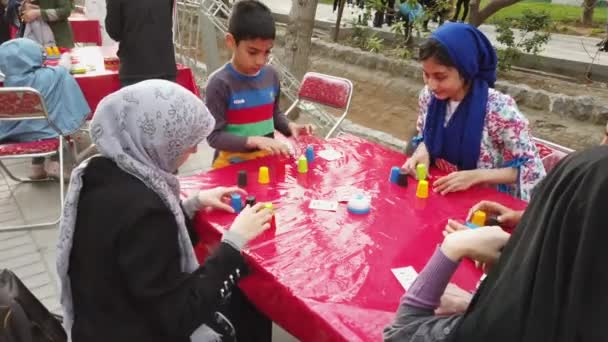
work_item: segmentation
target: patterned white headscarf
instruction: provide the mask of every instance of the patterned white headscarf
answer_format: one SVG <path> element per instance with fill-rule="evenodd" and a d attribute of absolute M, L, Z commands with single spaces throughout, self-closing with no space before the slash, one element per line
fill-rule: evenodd
<path fill-rule="evenodd" d="M 214 127 L 215 121 L 202 101 L 188 90 L 172 82 L 161 80 L 148 80 L 122 89 L 104 98 L 99 105 L 91 124 L 91 137 L 101 155 L 112 160 L 124 171 L 136 177 L 160 197 L 174 215 L 179 228 L 178 235 L 181 269 L 185 272 L 192 272 L 199 267 L 188 233 L 183 212 L 180 206 L 179 193 L 179 181 L 174 174 L 178 167 L 178 158 L 191 148 L 204 140 Z M 61 299 L 64 315 L 64 324 L 69 337 L 74 317 L 71 286 L 68 274 L 70 257 L 75 227 L 79 195 L 83 185 L 82 178 L 89 161 L 85 161 L 73 171 L 60 226 L 57 263 L 58 276 L 61 283 Z M 205 338 L 196 338 L 197 341 L 212 341 L 219 340 L 218 335 L 206 326 L 202 326 L 194 333 Z"/>

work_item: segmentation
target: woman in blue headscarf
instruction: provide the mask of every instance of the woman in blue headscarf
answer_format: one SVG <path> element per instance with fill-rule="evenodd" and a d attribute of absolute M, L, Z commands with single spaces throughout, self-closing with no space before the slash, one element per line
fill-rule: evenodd
<path fill-rule="evenodd" d="M 81 127 L 90 111 L 89 107 L 77 83 L 66 68 L 61 66 L 47 67 L 43 65 L 44 59 L 43 48 L 32 40 L 22 38 L 12 40 L 0 45 L 0 70 L 5 76 L 4 87 L 31 87 L 37 90 L 42 94 L 49 114 L 49 118 L 57 128 L 66 134 L 72 133 Z M 27 142 L 57 137 L 57 132 L 46 122 L 42 120 L 29 120 L 27 121 L 5 121 L 0 123 L 0 141 Z M 48 173 L 44 170 L 44 158 L 34 158 L 32 166 L 32 174 L 29 178 L 38 179 L 45 178 Z M 47 167 L 49 174 L 56 175 L 58 169 L 58 161 L 52 160 Z"/>
<path fill-rule="evenodd" d="M 449 174 L 436 180 L 433 185 L 436 191 L 442 194 L 465 190 L 476 185 L 490 185 L 525 200 L 529 200 L 533 188 L 545 175 L 545 170 L 529 131 L 528 122 L 511 97 L 495 90 L 497 58 L 494 48 L 485 36 L 476 28 L 467 24 L 449 23 L 436 30 L 428 40 L 423 43 L 420 50 L 425 86 L 419 97 L 418 139 L 420 143 L 410 159 L 403 165 L 403 169 L 413 175 L 418 164 L 433 165 Z"/>

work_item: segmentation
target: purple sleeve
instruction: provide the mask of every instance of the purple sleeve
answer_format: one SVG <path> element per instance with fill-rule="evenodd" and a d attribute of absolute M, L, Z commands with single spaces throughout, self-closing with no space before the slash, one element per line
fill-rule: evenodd
<path fill-rule="evenodd" d="M 218 150 L 234 152 L 248 152 L 252 150 L 246 147 L 247 137 L 239 136 L 225 131 L 226 125 L 226 113 L 228 101 L 230 94 L 229 87 L 220 79 L 216 77 L 211 77 L 206 88 L 205 95 L 205 103 L 211 113 L 214 117 L 216 122 L 215 127 L 207 139 L 210 146 Z"/>
<path fill-rule="evenodd" d="M 276 81 L 278 85 L 277 87 L 278 91 L 275 101 L 274 109 L 273 118 L 275 129 L 285 136 L 290 138 L 291 134 L 289 128 L 289 121 L 281 110 L 279 105 L 280 97 L 281 92 L 279 79 L 277 74 L 275 70 Z"/>
<path fill-rule="evenodd" d="M 435 252 L 402 299 L 400 309 L 405 305 L 413 306 L 418 308 L 435 310 L 439 305 L 441 297 L 453 274 L 456 270 L 459 264 L 446 257 L 439 247 Z"/>

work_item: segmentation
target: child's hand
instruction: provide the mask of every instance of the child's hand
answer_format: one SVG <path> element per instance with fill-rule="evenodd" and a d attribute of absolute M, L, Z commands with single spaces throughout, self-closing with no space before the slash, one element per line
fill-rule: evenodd
<path fill-rule="evenodd" d="M 469 170 L 453 172 L 446 176 L 440 178 L 435 181 L 433 185 L 434 186 L 434 190 L 442 195 L 444 195 L 451 192 L 455 192 L 467 190 L 473 186 L 484 182 L 484 170 Z"/>
<path fill-rule="evenodd" d="M 270 221 L 273 215 L 270 209 L 264 209 L 264 203 L 259 202 L 251 208 L 248 204 L 236 218 L 231 226 L 230 230 L 242 236 L 247 242 L 256 237 L 264 231 L 270 228 Z"/>
<path fill-rule="evenodd" d="M 247 147 L 251 148 L 255 148 L 269 152 L 272 155 L 282 155 L 287 157 L 290 155 L 288 146 L 283 143 L 272 138 L 256 136 L 254 137 L 249 137 L 247 140 Z"/>
<path fill-rule="evenodd" d="M 422 164 L 426 165 L 428 171 L 430 160 L 430 155 L 424 143 L 421 143 L 416 150 L 413 155 L 409 158 L 407 160 L 404 164 L 401 169 L 409 174 L 416 179 L 416 168 L 418 164 Z"/>
<path fill-rule="evenodd" d="M 499 223 L 502 225 L 509 227 L 515 227 L 519 222 L 524 211 L 516 211 L 495 202 L 486 201 L 482 201 L 477 204 L 471 208 L 468 214 L 467 219 L 471 218 L 474 212 L 480 210 L 486 212 L 487 215 L 492 216 L 496 216 Z"/>
<path fill-rule="evenodd" d="M 228 204 L 230 200 L 230 195 L 234 193 L 238 193 L 242 196 L 247 196 L 247 192 L 237 187 L 217 187 L 212 189 L 206 190 L 201 190 L 198 194 L 198 201 L 201 208 L 210 208 L 219 209 L 233 213 L 234 209 Z"/>
<path fill-rule="evenodd" d="M 470 229 L 455 232 L 446 236 L 441 247 L 442 252 L 449 258 L 454 261 L 458 261 L 464 257 L 468 257 L 482 263 L 493 264 L 499 257 L 502 249 L 506 244 L 510 238 L 509 234 L 503 231 L 500 227 L 494 226 L 490 227 L 485 227 L 477 229 Z"/>
<path fill-rule="evenodd" d="M 311 124 L 306 124 L 302 125 L 295 123 L 291 122 L 288 126 L 292 136 L 295 138 L 299 138 L 297 137 L 302 134 L 307 135 L 312 135 L 314 132 L 314 126 Z"/>

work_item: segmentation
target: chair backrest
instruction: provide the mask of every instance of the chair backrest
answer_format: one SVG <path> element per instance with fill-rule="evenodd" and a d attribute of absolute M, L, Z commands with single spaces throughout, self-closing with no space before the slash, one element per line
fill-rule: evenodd
<path fill-rule="evenodd" d="M 550 172 L 560 161 L 570 153 L 574 152 L 574 150 L 555 143 L 550 142 L 542 139 L 536 138 L 532 138 L 539 152 L 539 155 L 542 161 L 545 168 L 546 172 Z"/>
<path fill-rule="evenodd" d="M 27 87 L 0 87 L 0 121 L 32 120 L 47 119 L 48 117 L 48 113 L 42 95 L 35 89 Z"/>
<path fill-rule="evenodd" d="M 298 96 L 301 100 L 313 102 L 323 105 L 339 109 L 347 110 L 350 105 L 353 89 L 353 85 L 351 81 L 347 79 L 327 75 L 313 72 L 309 72 L 304 75 L 299 91 Z"/>

